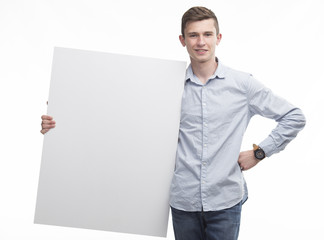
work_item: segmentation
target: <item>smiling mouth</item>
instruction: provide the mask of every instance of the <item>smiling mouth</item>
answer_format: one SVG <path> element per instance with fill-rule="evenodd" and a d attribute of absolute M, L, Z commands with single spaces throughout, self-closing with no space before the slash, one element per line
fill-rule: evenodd
<path fill-rule="evenodd" d="M 195 51 L 199 54 L 203 54 L 207 52 L 207 50 L 203 49 L 195 49 Z"/>

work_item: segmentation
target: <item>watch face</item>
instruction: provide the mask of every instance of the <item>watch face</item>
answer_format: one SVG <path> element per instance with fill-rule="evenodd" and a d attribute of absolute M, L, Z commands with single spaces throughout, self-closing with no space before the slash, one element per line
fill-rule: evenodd
<path fill-rule="evenodd" d="M 255 152 L 255 157 L 258 159 L 263 159 L 265 156 L 264 152 L 260 149 Z"/>

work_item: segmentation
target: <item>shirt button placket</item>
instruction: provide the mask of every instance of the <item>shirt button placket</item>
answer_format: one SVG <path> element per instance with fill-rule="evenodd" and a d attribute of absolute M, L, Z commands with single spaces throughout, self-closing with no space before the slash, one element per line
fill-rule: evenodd
<path fill-rule="evenodd" d="M 202 130 L 203 142 L 202 140 L 203 147 L 201 163 L 201 197 L 202 205 L 203 209 L 205 209 L 207 201 L 206 196 L 206 192 L 207 194 L 208 190 L 206 186 L 208 185 L 207 176 L 207 164 L 208 158 L 207 160 L 208 146 L 208 124 L 207 99 L 206 86 L 203 86 L 202 89 L 201 99 L 202 105 Z"/>

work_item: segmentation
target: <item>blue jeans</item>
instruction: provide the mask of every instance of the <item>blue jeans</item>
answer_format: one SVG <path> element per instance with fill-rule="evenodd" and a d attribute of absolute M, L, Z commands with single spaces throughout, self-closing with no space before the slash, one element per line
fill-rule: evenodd
<path fill-rule="evenodd" d="M 230 208 L 218 211 L 196 212 L 188 212 L 179 210 L 171 207 L 172 213 L 173 225 L 175 237 L 176 240 L 237 240 L 238 238 L 240 225 L 242 202 L 241 202 L 236 205 Z"/>

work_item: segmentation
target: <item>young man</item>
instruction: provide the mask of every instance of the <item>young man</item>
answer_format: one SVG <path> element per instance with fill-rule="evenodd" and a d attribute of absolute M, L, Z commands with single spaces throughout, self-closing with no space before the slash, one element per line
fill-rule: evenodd
<path fill-rule="evenodd" d="M 170 192 L 170 203 L 172 211 L 174 230 L 176 240 L 198 240 L 202 239 L 215 240 L 234 240 L 238 238 L 242 203 L 247 199 L 247 190 L 242 171 L 252 168 L 264 158 L 280 151 L 290 142 L 305 125 L 305 119 L 301 111 L 293 106 L 283 99 L 278 97 L 248 74 L 236 71 L 221 64 L 215 56 L 215 48 L 220 43 L 222 36 L 219 32 L 218 22 L 214 13 L 210 10 L 203 7 L 193 7 L 184 14 L 182 20 L 182 35 L 179 36 L 181 44 L 186 47 L 190 57 L 191 64 L 187 70 L 182 105 L 179 138 L 176 160 L 176 166 Z M 278 125 L 267 138 L 258 145 L 254 145 L 254 149 L 239 153 L 243 136 L 251 117 L 256 114 L 276 120 Z"/>
<path fill-rule="evenodd" d="M 215 48 L 220 43 L 222 36 L 219 32 L 218 22 L 214 13 L 209 9 L 202 7 L 193 7 L 184 14 L 182 20 L 182 33 L 179 37 L 181 44 L 186 47 L 189 54 L 191 63 L 187 70 L 182 104 L 178 146 L 176 160 L 176 164 L 170 192 L 170 203 L 172 212 L 174 231 L 176 240 L 234 240 L 238 238 L 242 203 L 247 199 L 247 190 L 242 171 L 252 168 L 263 159 L 284 149 L 286 145 L 290 142 L 305 125 L 305 119 L 301 111 L 283 99 L 276 96 L 250 75 L 242 72 L 236 71 L 221 64 L 215 56 Z M 249 151 L 240 152 L 241 142 L 250 118 L 256 114 L 276 120 L 278 124 L 268 137 Z M 55 122 L 51 116 L 42 116 L 42 134 L 55 127 Z"/>

